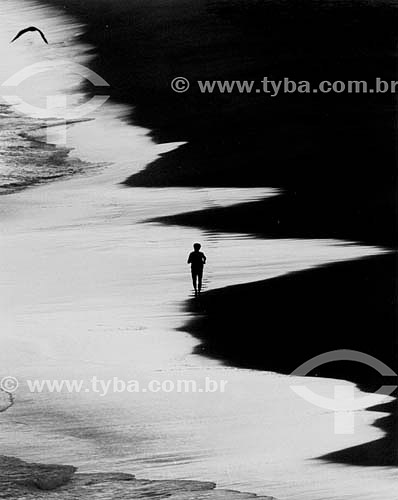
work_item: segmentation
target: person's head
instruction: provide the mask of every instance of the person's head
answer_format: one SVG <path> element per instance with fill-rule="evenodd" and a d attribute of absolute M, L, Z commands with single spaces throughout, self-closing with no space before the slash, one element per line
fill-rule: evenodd
<path fill-rule="evenodd" d="M 193 246 L 193 247 L 195 251 L 199 251 L 201 248 L 201 244 L 197 243 L 196 242 Z"/>

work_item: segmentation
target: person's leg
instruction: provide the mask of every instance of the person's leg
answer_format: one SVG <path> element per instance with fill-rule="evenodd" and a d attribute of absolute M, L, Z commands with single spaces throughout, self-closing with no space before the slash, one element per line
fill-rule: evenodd
<path fill-rule="evenodd" d="M 192 281 L 195 292 L 197 292 L 197 283 L 196 285 L 197 279 L 197 275 L 195 270 L 193 268 L 191 271 L 192 279 Z"/>
<path fill-rule="evenodd" d="M 198 289 L 200 293 L 201 291 L 202 285 L 203 269 L 204 268 L 202 268 L 198 270 Z"/>

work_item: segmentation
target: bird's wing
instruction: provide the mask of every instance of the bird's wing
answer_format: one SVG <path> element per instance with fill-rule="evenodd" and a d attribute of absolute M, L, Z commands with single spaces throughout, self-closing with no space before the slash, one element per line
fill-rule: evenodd
<path fill-rule="evenodd" d="M 10 43 L 14 42 L 16 40 L 21 36 L 27 32 L 30 31 L 30 28 L 26 28 L 18 32 L 16 36 L 12 39 Z"/>
<path fill-rule="evenodd" d="M 40 34 L 45 43 L 48 44 L 48 42 L 44 34 L 41 30 L 36 28 L 36 29 Z"/>

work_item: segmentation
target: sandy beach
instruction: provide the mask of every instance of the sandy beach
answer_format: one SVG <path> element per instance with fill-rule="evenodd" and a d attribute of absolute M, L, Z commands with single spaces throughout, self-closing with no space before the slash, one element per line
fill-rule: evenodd
<path fill-rule="evenodd" d="M 2 415 L 1 446 L 4 454 L 32 461 L 76 465 L 81 471 L 133 472 L 137 477 L 211 480 L 224 487 L 288 498 L 317 498 L 318 492 L 312 488 L 311 469 L 316 476 L 319 467 L 307 459 L 381 437 L 381 431 L 369 426 L 380 414 L 363 412 L 360 427 L 354 436 L 335 437 L 332 432 L 333 415 L 299 400 L 289 387 L 291 380 L 271 373 L 229 368 L 192 353 L 198 342 L 181 330 L 191 315 L 183 310 L 183 300 L 190 292 L 189 275 L 185 269 L 186 250 L 194 239 L 203 241 L 212 260 L 207 270 L 206 288 L 214 289 L 228 284 L 254 281 L 261 275 L 269 278 L 313 266 L 378 253 L 377 248 L 314 240 L 263 240 L 240 234 L 205 233 L 199 230 L 144 222 L 156 214 L 190 209 L 209 204 L 225 205 L 256 196 L 256 190 L 210 189 L 128 189 L 117 183 L 121 176 L 115 164 L 96 175 L 81 176 L 2 197 L 3 228 L 2 249 L 2 301 L 4 329 L 2 335 L 2 366 L 19 379 L 89 379 L 94 375 L 105 380 L 117 376 L 124 380 L 176 379 L 203 380 L 204 376 L 228 380 L 232 390 L 224 394 L 138 394 L 132 399 L 124 394 L 108 394 L 105 399 L 93 394 L 31 394 L 23 381 L 14 406 Z M 351 472 L 328 465 L 331 493 L 334 498 L 336 476 L 345 492 Z M 297 425 L 304 425 L 323 436 L 322 444 L 297 433 Z M 313 382 L 319 392 L 331 390 L 332 382 L 322 378 Z M 223 265 L 226 254 L 235 271 L 231 273 Z M 382 488 L 390 488 L 384 481 L 385 473 L 380 469 Z M 291 451 L 291 439 L 298 440 L 295 454 Z M 265 189 L 258 189 L 257 197 L 267 196 Z M 287 456 L 292 467 L 287 474 Z M 245 263 L 251 253 L 250 267 Z"/>
<path fill-rule="evenodd" d="M 385 440 L 388 429 L 379 422 L 390 415 L 393 398 L 381 399 L 382 407 L 355 412 L 355 434 L 335 435 L 333 412 L 310 405 L 291 390 L 297 378 L 286 376 L 305 360 L 323 349 L 348 348 L 370 350 L 373 342 L 365 335 L 379 326 L 386 341 L 374 354 L 393 364 L 395 312 L 390 298 L 394 292 L 391 215 L 382 220 L 391 202 L 390 190 L 382 203 L 386 183 L 383 176 L 374 183 L 375 199 L 360 215 L 350 209 L 369 192 L 371 175 L 364 175 L 363 192 L 346 204 L 356 174 L 331 180 L 319 209 L 327 223 L 319 230 L 320 214 L 301 225 L 286 219 L 294 197 L 303 214 L 321 193 L 309 199 L 308 171 L 293 196 L 286 183 L 261 167 L 237 175 L 250 138 L 255 152 L 258 138 L 253 132 L 242 138 L 242 150 L 234 151 L 229 140 L 214 154 L 221 122 L 204 131 L 203 122 L 187 128 L 179 120 L 196 99 L 168 111 L 161 88 L 168 75 L 160 61 L 176 49 L 171 40 L 160 47 L 149 67 L 158 67 L 157 91 L 145 95 L 146 68 L 143 36 L 154 18 L 136 3 L 99 1 L 91 20 L 85 5 L 70 1 L 66 12 L 31 0 L 5 1 L 8 25 L 0 40 L 2 51 L 9 50 L 8 42 L 23 15 L 44 28 L 53 45 L 48 49 L 30 39 L 13 49 L 12 65 L 1 67 L 2 81 L 19 68 L 46 58 L 49 67 L 60 55 L 95 69 L 112 84 L 110 100 L 88 120 L 67 127 L 67 148 L 44 143 L 41 119 L 20 118 L 9 108 L 1 108 L 6 122 L 0 134 L 2 161 L 7 167 L 27 157 L 23 170 L 3 171 L 7 194 L 0 196 L 0 211 L 2 223 L 0 282 L 2 327 L 0 335 L 2 376 L 11 375 L 21 382 L 11 407 L 0 413 L 0 451 L 7 458 L 0 459 L 0 472 L 28 468 L 30 476 L 43 474 L 37 464 L 56 464 L 69 481 L 50 494 L 65 499 L 84 494 L 89 498 L 127 498 L 131 495 L 189 498 L 248 498 L 242 491 L 283 500 L 394 500 L 397 486 L 391 448 L 387 460 L 375 460 L 370 470 L 350 453 L 345 459 L 340 453 Z M 104 380 L 172 381 L 191 380 L 203 385 L 205 378 L 228 381 L 225 393 L 127 393 L 111 391 L 102 397 L 93 391 L 31 392 L 27 380 L 89 380 L 94 376 Z M 213 29 L 230 23 L 235 11 L 223 12 L 224 4 L 192 9 L 190 2 L 180 2 L 172 9 L 160 2 L 151 3 L 173 27 L 179 18 L 201 19 L 209 31 L 208 46 L 214 46 Z M 104 26 L 115 18 L 127 28 L 133 15 L 141 56 L 130 55 L 138 70 L 121 85 L 126 69 L 105 58 L 111 45 L 115 49 L 122 38 Z M 356 398 L 364 394 L 367 372 L 355 380 L 350 369 L 339 377 L 333 370 L 308 377 L 306 384 L 321 395 L 330 396 L 336 383 L 351 386 Z M 208 257 L 202 300 L 193 302 L 187 256 L 194 241 L 201 241 Z M 43 80 L 53 92 L 74 92 L 86 98 L 90 93 L 79 78 L 67 82 L 59 72 Z M 12 481 L 7 498 L 42 498 L 36 484 Z M 226 172 L 215 167 L 220 156 L 231 160 L 231 175 L 225 183 L 219 181 Z M 345 185 L 339 203 L 324 211 L 338 184 Z M 100 22 L 110 46 L 105 47 L 93 35 Z M 202 183 L 197 180 L 197 168 L 212 157 L 206 168 Z M 311 339 L 311 349 L 300 353 L 301 337 Z M 352 214 L 341 227 L 338 222 L 345 209 Z M 147 41 L 149 51 L 159 41 L 154 33 Z M 259 159 L 258 153 L 246 154 L 247 165 Z M 285 341 L 279 333 L 281 326 L 292 334 Z M 206 40 L 194 32 L 190 44 Z M 368 214 L 384 223 L 369 224 Z M 308 323 L 307 303 L 315 312 Z M 63 130 L 53 127 L 54 142 Z M 2 408 L 10 402 L 8 396 L 1 400 Z M 227 121 L 231 102 L 222 116 Z"/>

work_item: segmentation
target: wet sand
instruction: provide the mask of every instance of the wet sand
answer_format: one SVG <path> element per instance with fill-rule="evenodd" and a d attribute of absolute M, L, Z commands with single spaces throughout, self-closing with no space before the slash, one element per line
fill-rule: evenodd
<path fill-rule="evenodd" d="M 1 365 L 22 382 L 14 406 L 2 414 L 0 442 L 4 454 L 35 462 L 73 464 L 82 472 L 126 472 L 153 479 L 182 479 L 212 481 L 220 487 L 283 498 L 302 499 L 334 498 L 337 490 L 354 499 L 359 491 L 370 492 L 376 480 L 378 491 L 367 496 L 376 500 L 388 497 L 393 484 L 389 471 L 377 470 L 370 478 L 357 466 L 353 485 L 352 472 L 331 464 L 323 465 L 327 478 L 314 485 L 320 466 L 313 458 L 382 437 L 383 432 L 370 426 L 381 413 L 361 411 L 355 435 L 336 437 L 333 433 L 333 415 L 302 401 L 290 390 L 291 379 L 271 373 L 225 367 L 220 363 L 193 353 L 197 342 L 189 333 L 180 331 L 192 315 L 181 307 L 191 288 L 186 258 L 193 240 L 203 241 L 209 258 L 205 285 L 207 289 L 279 276 L 297 270 L 382 252 L 375 247 L 343 244 L 332 240 L 264 240 L 241 234 L 209 232 L 146 221 L 160 214 L 189 211 L 207 206 L 222 206 L 276 194 L 266 189 L 169 189 L 127 188 L 117 183 L 128 166 L 122 161 L 100 170 L 0 198 L 3 222 L 1 290 L 3 317 Z M 29 393 L 25 379 L 88 379 L 94 375 L 107 380 L 115 376 L 125 380 L 195 380 L 202 384 L 204 377 L 227 380 L 232 389 L 224 394 L 110 394 L 102 398 L 97 394 Z M 146 136 L 128 128 L 136 140 L 137 169 L 159 153 L 159 146 L 148 144 Z M 92 122 L 76 125 L 70 137 L 76 137 L 76 154 L 90 154 L 79 139 Z M 327 394 L 334 385 L 330 379 L 308 381 L 319 394 Z"/>

